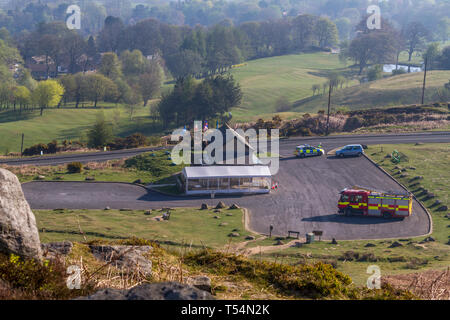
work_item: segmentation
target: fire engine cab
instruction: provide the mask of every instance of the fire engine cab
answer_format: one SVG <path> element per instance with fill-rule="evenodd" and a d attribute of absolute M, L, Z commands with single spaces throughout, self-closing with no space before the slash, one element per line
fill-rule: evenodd
<path fill-rule="evenodd" d="M 350 188 L 346 188 L 340 192 L 340 198 L 338 204 L 338 212 L 347 216 L 354 215 L 372 216 L 388 218 L 404 218 L 410 216 L 412 213 L 412 196 L 410 193 L 394 192 L 388 192 L 376 191 L 359 187 L 354 187 Z"/>

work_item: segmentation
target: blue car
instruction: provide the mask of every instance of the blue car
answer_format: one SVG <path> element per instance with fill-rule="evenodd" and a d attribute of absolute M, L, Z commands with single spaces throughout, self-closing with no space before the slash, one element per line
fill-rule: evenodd
<path fill-rule="evenodd" d="M 342 158 L 346 156 L 358 156 L 358 157 L 364 154 L 364 151 L 362 145 L 358 144 L 354 144 L 352 145 L 347 145 L 344 147 L 336 151 L 336 156 Z"/>

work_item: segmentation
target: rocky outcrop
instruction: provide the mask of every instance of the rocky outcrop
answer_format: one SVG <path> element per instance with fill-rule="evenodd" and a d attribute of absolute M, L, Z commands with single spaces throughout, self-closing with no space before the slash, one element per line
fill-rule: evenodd
<path fill-rule="evenodd" d="M 152 262 L 144 256 L 147 253 L 151 250 L 150 246 L 124 246 L 116 245 L 118 246 L 100 245 L 91 245 L 90 248 L 94 256 L 99 260 L 106 262 L 111 262 L 111 265 L 123 270 L 131 272 L 138 270 L 143 274 L 150 277 L 152 270 Z"/>
<path fill-rule="evenodd" d="M 42 255 L 41 246 L 37 227 L 35 217 L 29 205 L 24 196 L 21 185 L 17 177 L 9 171 L 0 168 L 0 251 L 7 254 L 13 253 L 26 258 L 32 258 L 41 259 Z"/>
<path fill-rule="evenodd" d="M 98 291 L 90 296 L 78 298 L 77 300 L 214 300 L 213 296 L 209 293 L 192 286 L 175 282 L 164 282 L 162 283 L 143 284 L 132 288 L 128 290 L 110 289 L 103 289 Z"/>
<path fill-rule="evenodd" d="M 191 285 L 201 290 L 211 293 L 212 291 L 211 284 L 211 280 L 209 277 L 205 276 L 195 276 L 187 279 L 187 284 Z"/>

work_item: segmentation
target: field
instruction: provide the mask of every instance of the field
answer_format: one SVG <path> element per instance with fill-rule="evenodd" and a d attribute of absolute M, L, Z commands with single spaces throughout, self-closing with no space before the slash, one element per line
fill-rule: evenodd
<path fill-rule="evenodd" d="M 44 111 L 43 116 L 39 116 L 39 111 L 24 112 L 20 118 L 18 114 L 8 111 L 0 111 L 0 154 L 4 154 L 8 152 L 20 152 L 21 144 L 21 134 L 25 133 L 24 148 L 39 143 L 47 143 L 55 139 L 59 141 L 68 140 L 77 140 L 86 141 L 86 133 L 95 122 L 97 117 L 100 113 L 104 114 L 106 120 L 114 123 L 114 134 L 124 136 L 137 132 L 141 132 L 150 135 L 156 132 L 161 132 L 161 128 L 159 124 L 154 124 L 149 117 L 150 111 L 150 107 L 141 107 L 136 109 L 131 121 L 130 115 L 126 109 L 120 105 L 102 104 L 102 108 L 80 108 L 76 109 L 72 107 L 57 109 L 48 109 Z"/>
<path fill-rule="evenodd" d="M 290 55 L 260 59 L 249 61 L 244 65 L 237 68 L 233 69 L 232 73 L 235 78 L 241 85 L 244 95 L 242 106 L 233 110 L 233 119 L 236 121 L 242 121 L 255 120 L 264 114 L 271 114 L 276 113 L 276 108 L 275 103 L 280 97 L 284 97 L 291 103 L 301 99 L 306 98 L 312 95 L 311 88 L 313 84 L 321 84 L 327 81 L 326 76 L 330 71 L 338 69 L 345 69 L 346 66 L 339 61 L 338 56 L 326 53 L 316 53 L 312 54 Z M 287 117 L 293 117 L 298 114 L 288 112 Z"/>
<path fill-rule="evenodd" d="M 383 107 L 399 105 L 420 104 L 422 92 L 423 73 L 419 72 L 384 78 L 376 81 L 335 91 L 332 97 L 332 108 L 343 106 L 347 107 L 352 110 L 376 107 Z M 427 77 L 425 103 L 432 103 L 438 101 L 437 89 L 443 87 L 450 79 L 450 71 L 429 71 Z M 325 109 L 327 105 L 328 99 L 328 95 L 316 95 L 315 97 L 296 102 L 294 111 L 301 112 L 314 112 L 320 109 Z"/>
<path fill-rule="evenodd" d="M 125 211 L 115 210 L 34 210 L 42 242 L 60 241 L 66 240 L 75 241 L 94 240 L 114 240 L 131 238 L 135 237 L 158 241 L 164 244 L 177 247 L 185 245 L 195 248 L 207 247 L 212 248 L 222 247 L 231 241 L 240 242 L 250 233 L 244 230 L 242 222 L 243 216 L 241 209 L 223 209 L 217 214 L 214 209 L 204 210 L 197 208 L 178 208 L 171 210 L 170 220 L 163 220 L 161 217 L 165 211 L 153 209 L 149 215 L 142 210 Z M 231 238 L 227 235 L 237 229 L 240 236 Z"/>
<path fill-rule="evenodd" d="M 120 160 L 112 160 L 104 162 L 94 162 L 85 164 L 80 173 L 69 173 L 66 165 L 50 166 L 2 166 L 16 174 L 21 183 L 37 180 L 50 181 L 85 181 L 88 177 L 93 178 L 97 181 L 108 182 L 123 182 L 132 183 L 140 179 L 140 184 L 146 185 L 151 183 L 156 184 L 176 183 L 173 174 L 181 171 L 184 166 L 173 165 L 164 151 L 156 151 L 152 153 L 145 153 L 126 161 L 122 159 Z M 138 163 L 134 163 L 134 159 L 140 159 L 144 161 Z"/>

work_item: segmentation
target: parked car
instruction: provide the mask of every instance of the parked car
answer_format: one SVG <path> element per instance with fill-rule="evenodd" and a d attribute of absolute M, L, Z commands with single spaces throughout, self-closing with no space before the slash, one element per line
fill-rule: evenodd
<path fill-rule="evenodd" d="M 315 147 L 305 144 L 306 145 L 301 145 L 296 147 L 296 149 L 294 153 L 297 157 L 302 158 L 312 156 L 321 156 L 326 153 L 325 152 L 323 148 L 319 147 Z"/>
<path fill-rule="evenodd" d="M 360 156 L 364 154 L 364 150 L 362 145 L 358 144 L 354 144 L 350 145 L 347 145 L 340 149 L 336 151 L 336 155 L 337 157 L 354 156 Z"/>

